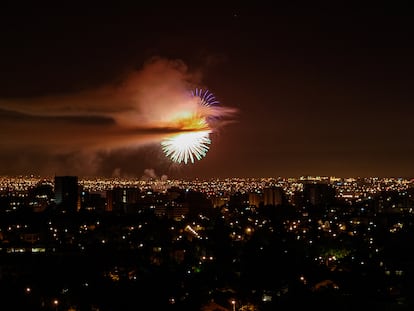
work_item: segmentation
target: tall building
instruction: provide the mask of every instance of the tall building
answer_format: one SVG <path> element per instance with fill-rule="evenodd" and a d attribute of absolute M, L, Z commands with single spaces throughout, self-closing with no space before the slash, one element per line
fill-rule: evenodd
<path fill-rule="evenodd" d="M 249 195 L 249 204 L 250 206 L 259 207 L 263 200 L 262 194 L 255 192 L 250 192 Z"/>
<path fill-rule="evenodd" d="M 55 202 L 58 209 L 62 211 L 69 212 L 75 212 L 79 210 L 80 206 L 80 200 L 78 180 L 77 176 L 55 176 L 54 181 Z"/>
<path fill-rule="evenodd" d="M 137 188 L 125 187 L 117 187 L 111 190 L 107 190 L 106 195 L 107 204 L 106 205 L 106 211 L 113 212 L 122 213 L 126 213 L 128 206 L 135 204 L 138 202 L 140 195 L 140 190 Z"/>
<path fill-rule="evenodd" d="M 279 187 L 269 187 L 263 189 L 263 203 L 265 206 L 270 205 L 275 206 L 284 204 L 285 198 L 285 196 L 283 188 Z"/>
<path fill-rule="evenodd" d="M 331 204 L 335 201 L 335 197 L 336 193 L 334 188 L 328 184 L 324 183 L 304 183 L 303 192 L 303 196 L 305 204 L 309 204 L 314 206 L 323 205 L 325 206 Z"/>

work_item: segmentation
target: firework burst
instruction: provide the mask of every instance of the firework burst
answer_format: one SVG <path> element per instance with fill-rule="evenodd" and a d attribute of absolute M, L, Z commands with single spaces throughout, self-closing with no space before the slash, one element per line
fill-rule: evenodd
<path fill-rule="evenodd" d="M 211 141 L 209 137 L 210 131 L 199 131 L 197 132 L 183 133 L 175 135 L 165 140 L 161 143 L 164 153 L 165 151 L 166 156 L 171 158 L 175 162 L 179 163 L 183 162 L 186 164 L 190 161 L 194 164 L 195 159 L 200 160 L 205 156 L 209 149 L 209 145 Z"/>
<path fill-rule="evenodd" d="M 214 95 L 214 94 L 207 90 L 200 89 L 196 88 L 195 90 L 191 91 L 192 96 L 200 99 L 200 105 L 204 106 L 209 107 L 213 105 L 219 104 Z"/>
<path fill-rule="evenodd" d="M 199 89 L 197 88 L 191 92 L 192 97 L 197 99 L 197 110 L 193 112 L 189 113 L 189 115 L 176 121 L 182 130 L 183 131 L 166 138 L 161 144 L 163 150 L 166 156 L 170 158 L 173 161 L 179 163 L 192 163 L 205 157 L 209 149 L 211 142 L 210 135 L 212 131 L 210 122 L 218 116 L 211 114 L 212 109 L 211 108 L 219 103 L 213 94 L 207 90 Z"/>

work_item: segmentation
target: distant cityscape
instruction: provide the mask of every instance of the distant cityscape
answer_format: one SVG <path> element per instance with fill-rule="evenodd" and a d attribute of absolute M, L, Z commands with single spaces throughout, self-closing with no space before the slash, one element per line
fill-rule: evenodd
<path fill-rule="evenodd" d="M 348 310 L 367 308 L 378 310 L 412 310 L 414 303 L 414 216 L 414 179 L 407 178 L 307 176 L 284 178 L 236 178 L 200 180 L 170 180 L 166 178 L 83 178 L 76 176 L 30 176 L 0 176 L 0 289 L 5 298 L 0 301 L 0 309 L 12 306 L 16 309 L 39 310 L 130 310 L 149 309 L 178 310 L 290 310 L 295 307 Z"/>
<path fill-rule="evenodd" d="M 338 199 L 342 199 L 348 202 L 359 201 L 366 199 L 371 199 L 374 195 L 383 191 L 395 191 L 402 192 L 403 195 L 408 195 L 407 191 L 414 186 L 414 178 L 390 177 L 385 178 L 375 177 L 351 177 L 345 178 L 329 176 L 303 176 L 296 178 L 292 177 L 288 178 L 276 177 L 278 178 L 236 178 L 195 180 L 171 180 L 167 179 L 146 177 L 147 178 L 110 178 L 106 177 L 84 178 L 77 178 L 80 188 L 84 191 L 105 196 L 105 191 L 117 188 L 135 188 L 141 191 L 151 189 L 158 192 L 163 192 L 172 187 L 189 190 L 198 191 L 205 194 L 209 197 L 220 198 L 224 198 L 237 192 L 258 195 L 258 200 L 263 194 L 263 190 L 270 187 L 280 187 L 287 197 L 289 202 L 293 203 L 294 197 L 299 192 L 303 192 L 303 183 L 322 183 L 331 185 L 336 191 L 335 195 Z M 28 176 L 0 176 L 0 190 L 3 194 L 9 190 L 20 196 L 26 196 L 29 189 L 37 186 L 42 183 L 54 186 L 54 177 L 46 177 L 30 175 Z"/>

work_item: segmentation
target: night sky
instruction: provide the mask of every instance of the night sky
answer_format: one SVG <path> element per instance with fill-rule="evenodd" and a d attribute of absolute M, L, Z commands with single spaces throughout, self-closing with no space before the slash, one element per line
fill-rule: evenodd
<path fill-rule="evenodd" d="M 72 2 L 55 2 L 54 6 L 39 2 L 29 6 L 0 4 L 0 175 L 20 174 L 139 177 L 143 175 L 166 176 L 171 178 L 292 177 L 307 175 L 413 177 L 414 130 L 412 124 L 414 108 L 414 13 L 410 8 L 376 4 L 364 7 L 315 7 L 290 4 L 259 5 L 243 6 L 241 2 L 229 2 L 223 7 L 206 4 L 183 5 L 147 4 L 137 1 L 132 5 L 120 2 L 112 5 L 100 2 L 77 5 Z M 211 136 L 212 142 L 205 158 L 192 164 L 178 165 L 164 155 L 160 146 L 160 137 L 169 131 L 168 115 L 181 107 L 183 94 L 191 87 L 208 88 L 221 103 L 226 115 L 222 123 Z"/>

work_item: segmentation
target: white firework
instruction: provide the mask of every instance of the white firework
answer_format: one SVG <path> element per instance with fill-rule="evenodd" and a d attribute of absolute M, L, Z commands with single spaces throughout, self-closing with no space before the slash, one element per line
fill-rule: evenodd
<path fill-rule="evenodd" d="M 162 148 L 167 157 L 169 157 L 175 162 L 182 163 L 183 161 L 186 165 L 189 161 L 194 164 L 195 159 L 199 160 L 203 158 L 209 150 L 209 146 L 211 142 L 209 135 L 210 135 L 209 129 L 204 131 L 188 132 L 177 134 L 168 138 L 161 142 Z"/>

